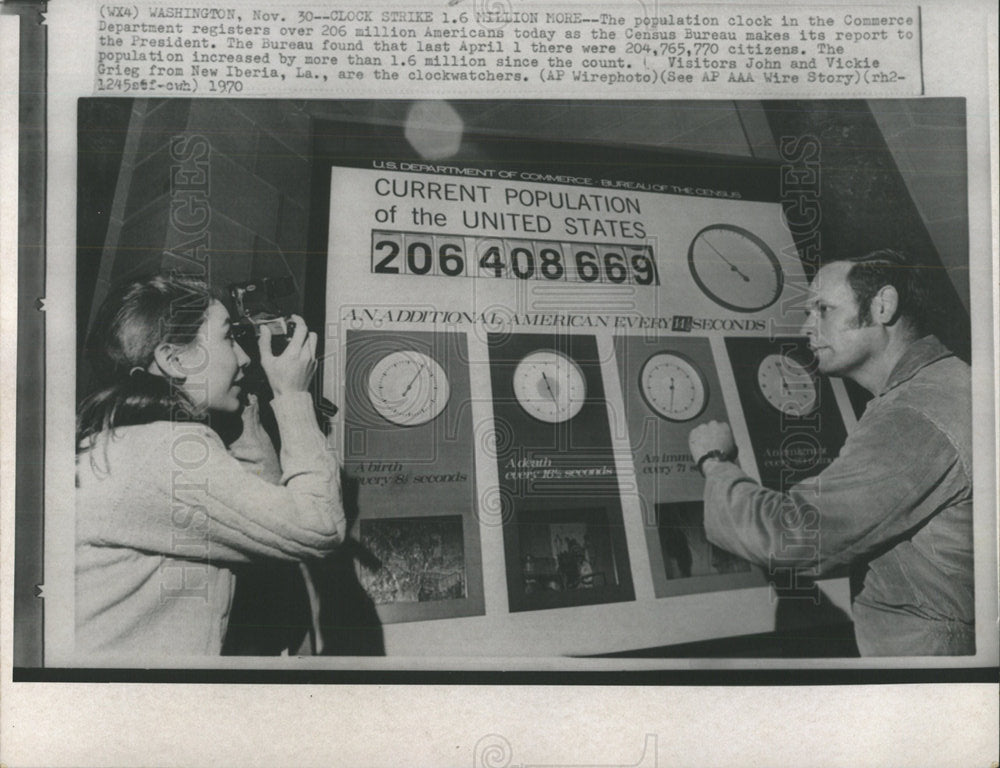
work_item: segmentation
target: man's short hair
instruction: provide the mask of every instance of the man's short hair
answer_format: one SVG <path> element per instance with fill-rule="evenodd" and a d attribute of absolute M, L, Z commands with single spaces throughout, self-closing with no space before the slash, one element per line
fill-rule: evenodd
<path fill-rule="evenodd" d="M 918 262 L 906 252 L 892 249 L 879 249 L 861 256 L 843 258 L 852 265 L 846 277 L 854 293 L 858 306 L 858 324 L 863 326 L 872 323 L 871 308 L 872 298 L 886 285 L 892 286 L 897 292 L 899 299 L 895 320 L 904 319 L 919 333 L 926 333 L 932 321 L 932 315 L 935 309 L 931 296 L 930 267 Z"/>

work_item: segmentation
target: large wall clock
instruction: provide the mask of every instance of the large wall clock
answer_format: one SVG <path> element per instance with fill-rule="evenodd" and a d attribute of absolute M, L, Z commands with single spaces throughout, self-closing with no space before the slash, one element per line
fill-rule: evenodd
<path fill-rule="evenodd" d="M 707 402 L 708 389 L 703 375 L 694 364 L 682 356 L 671 352 L 661 352 L 653 355 L 646 361 L 640 373 L 639 387 L 642 395 L 647 404 L 657 415 L 672 421 L 687 421 L 696 417 L 703 411 Z"/>
<path fill-rule="evenodd" d="M 760 238 L 748 230 L 734 225 L 716 224 L 704 228 L 694 238 L 689 246 L 688 261 L 692 276 L 699 289 L 710 299 L 724 308 L 739 312 L 758 312 L 770 306 L 780 297 L 784 280 L 783 270 L 772 249 Z"/>
<path fill-rule="evenodd" d="M 513 390 L 518 403 L 529 415 L 543 422 L 556 423 L 568 420 L 576 416 L 584 405 L 587 392 L 586 381 L 582 371 L 576 362 L 561 352 L 543 349 L 529 353 L 518 363 L 513 376 Z"/>
<path fill-rule="evenodd" d="M 763 358 L 758 366 L 757 383 L 760 393 L 770 405 L 788 416 L 799 417 L 806 416 L 814 410 L 818 401 L 818 384 L 814 375 L 801 363 L 786 355 L 778 353 L 772 353 Z"/>
<path fill-rule="evenodd" d="M 392 423 L 402 426 L 415 426 L 431 421 L 442 412 L 449 398 L 450 387 L 446 373 L 434 358 L 413 349 L 388 353 L 373 366 L 368 378 L 368 390 L 369 398 L 376 412 Z"/>

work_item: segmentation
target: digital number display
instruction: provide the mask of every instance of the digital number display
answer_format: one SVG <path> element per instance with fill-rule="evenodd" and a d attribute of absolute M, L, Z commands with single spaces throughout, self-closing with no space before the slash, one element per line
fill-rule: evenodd
<path fill-rule="evenodd" d="M 375 274 L 392 274 L 477 277 L 611 284 L 656 285 L 660 283 L 652 246 L 632 244 L 565 242 L 546 240 L 520 239 L 372 230 L 371 270 Z"/>

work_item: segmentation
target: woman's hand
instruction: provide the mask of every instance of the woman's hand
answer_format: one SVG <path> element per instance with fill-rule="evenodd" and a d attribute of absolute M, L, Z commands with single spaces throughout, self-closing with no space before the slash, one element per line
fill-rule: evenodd
<path fill-rule="evenodd" d="M 262 325 L 260 330 L 259 345 L 262 366 L 275 396 L 306 391 L 316 368 L 315 353 L 317 338 L 315 332 L 309 332 L 303 319 L 297 315 L 292 315 L 291 319 L 295 325 L 293 333 L 285 350 L 278 357 L 273 354 L 271 345 L 272 335 L 267 325 Z"/>

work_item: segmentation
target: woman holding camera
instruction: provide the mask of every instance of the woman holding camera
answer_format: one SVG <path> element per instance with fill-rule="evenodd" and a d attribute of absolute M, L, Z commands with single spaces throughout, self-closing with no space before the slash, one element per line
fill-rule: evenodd
<path fill-rule="evenodd" d="M 261 363 L 274 394 L 272 406 L 281 436 L 280 468 L 275 465 L 273 448 L 259 424 L 255 400 L 243 410 L 243 434 L 228 449 L 209 424 L 209 416 L 240 411 L 241 379 L 249 358 L 234 340 L 227 311 L 202 282 L 188 278 L 158 276 L 127 285 L 107 298 L 95 321 L 90 353 L 103 384 L 79 405 L 77 427 L 76 642 L 78 652 L 158 656 L 166 654 L 219 654 L 224 639 L 234 586 L 233 565 L 266 558 L 301 562 L 326 556 L 344 539 L 345 527 L 338 472 L 315 420 L 308 386 L 315 369 L 316 336 L 298 316 L 287 348 L 279 355 L 272 354 L 270 331 L 262 328 L 259 340 Z"/>

